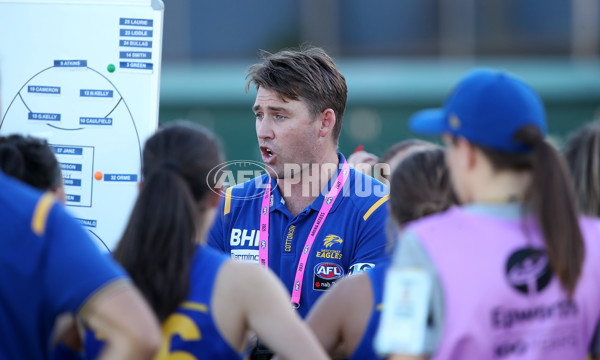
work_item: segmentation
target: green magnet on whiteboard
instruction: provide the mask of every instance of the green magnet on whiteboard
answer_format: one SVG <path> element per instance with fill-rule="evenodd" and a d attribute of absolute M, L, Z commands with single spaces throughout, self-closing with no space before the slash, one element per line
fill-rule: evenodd
<path fill-rule="evenodd" d="M 110 63 L 107 67 L 108 72 L 112 73 L 113 72 L 115 71 L 115 65 L 111 64 Z"/>

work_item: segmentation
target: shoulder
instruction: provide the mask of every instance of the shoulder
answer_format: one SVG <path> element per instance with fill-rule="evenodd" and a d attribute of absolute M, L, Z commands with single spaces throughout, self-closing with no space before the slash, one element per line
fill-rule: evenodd
<path fill-rule="evenodd" d="M 358 212 L 365 221 L 372 217 L 383 216 L 387 215 L 387 206 L 386 204 L 389 199 L 389 188 L 379 181 L 354 169 L 350 169 L 350 174 L 348 180 L 348 186 L 343 195 L 349 199 L 348 203 L 354 210 Z"/>
<path fill-rule="evenodd" d="M 360 299 L 371 296 L 372 292 L 371 280 L 367 272 L 361 272 L 361 273 L 345 277 L 342 281 L 340 281 L 333 287 L 332 291 L 338 296 L 340 300 L 348 301 L 348 299 Z"/>
<path fill-rule="evenodd" d="M 227 255 L 207 245 L 202 245 L 197 248 L 192 261 L 193 272 L 202 272 L 208 267 L 219 269 L 229 258 Z"/>
<path fill-rule="evenodd" d="M 344 277 L 341 281 L 336 282 L 334 286 L 325 294 L 319 298 L 313 309 L 309 318 L 313 319 L 323 317 L 321 316 L 330 317 L 328 313 L 334 309 L 341 310 L 346 309 L 349 311 L 355 311 L 365 305 L 368 309 L 369 300 L 372 304 L 373 294 L 371 280 L 365 271 L 361 273 Z M 347 314 L 344 311 L 339 314 Z"/>
<path fill-rule="evenodd" d="M 223 281 L 231 285 L 232 290 L 236 293 L 235 287 L 239 290 L 244 288 L 253 289 L 260 287 L 262 282 L 269 280 L 277 279 L 272 273 L 272 272 L 259 266 L 258 264 L 229 260 L 230 259 L 224 261 L 219 272 L 219 277 L 222 277 Z"/>
<path fill-rule="evenodd" d="M 266 189 L 266 186 L 270 180 L 269 176 L 265 174 L 265 175 L 258 177 L 228 188 L 225 190 L 223 204 L 223 214 L 226 215 L 233 211 L 252 204 L 256 201 L 257 203 L 262 201 L 262 197 Z"/>

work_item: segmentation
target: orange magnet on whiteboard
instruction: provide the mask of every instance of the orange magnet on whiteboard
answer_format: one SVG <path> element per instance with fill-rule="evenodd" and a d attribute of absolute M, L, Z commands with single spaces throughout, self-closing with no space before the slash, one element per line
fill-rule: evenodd
<path fill-rule="evenodd" d="M 94 175 L 94 178 L 97 180 L 102 180 L 103 176 L 102 172 L 98 171 L 96 171 Z"/>

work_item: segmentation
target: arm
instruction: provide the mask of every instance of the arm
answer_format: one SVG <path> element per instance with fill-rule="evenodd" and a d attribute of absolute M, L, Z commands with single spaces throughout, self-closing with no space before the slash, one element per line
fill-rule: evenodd
<path fill-rule="evenodd" d="M 228 318 L 227 324 L 232 326 L 232 322 L 241 323 L 246 330 L 253 330 L 266 345 L 283 359 L 327 359 L 327 355 L 321 347 L 316 339 L 291 306 L 289 295 L 279 280 L 272 272 L 253 264 L 228 261 L 221 270 L 215 288 L 213 307 L 216 313 L 228 312 L 230 317 L 235 312 L 238 319 Z M 214 314 L 222 319 L 216 321 L 220 329 L 227 328 L 223 321 L 224 315 Z M 229 342 L 231 338 L 226 329 L 223 334 Z M 229 302 L 226 306 L 223 302 Z"/>
<path fill-rule="evenodd" d="M 152 359 L 161 344 L 161 337 L 158 323 L 150 308 L 137 290 L 129 282 L 119 281 L 109 285 L 86 303 L 79 314 L 94 332 L 102 334 L 105 345 L 100 359 Z"/>
<path fill-rule="evenodd" d="M 369 321 L 373 305 L 373 298 L 370 281 L 366 273 L 362 273 L 355 276 L 346 277 L 340 281 L 324 295 L 320 297 L 307 316 L 306 322 L 325 349 L 332 357 L 347 358 L 351 356 L 361 341 Z"/>
<path fill-rule="evenodd" d="M 141 296 L 129 281 L 124 272 L 109 256 L 102 254 L 83 229 L 63 210 L 62 206 L 54 206 L 49 215 L 44 237 L 46 252 L 43 284 L 39 285 L 45 294 L 48 311 L 59 314 L 66 313 L 77 314 L 87 322 L 94 331 L 99 331 L 107 338 L 108 358 L 115 359 L 151 359 L 160 344 L 160 331 L 158 322 Z"/>

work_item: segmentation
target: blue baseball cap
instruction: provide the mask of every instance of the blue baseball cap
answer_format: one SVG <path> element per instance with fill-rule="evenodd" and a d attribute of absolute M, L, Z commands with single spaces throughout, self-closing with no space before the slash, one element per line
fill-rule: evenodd
<path fill-rule="evenodd" d="M 425 110 L 418 112 L 411 117 L 409 123 L 411 131 L 425 135 L 441 135 L 446 132 L 456 136 L 463 137 L 472 143 L 503 152 L 523 152 L 530 151 L 531 147 L 513 138 L 516 132 L 525 125 L 533 125 L 539 128 L 544 137 L 547 133 L 547 128 L 544 109 L 542 101 L 532 88 L 519 79 L 508 73 L 491 69 L 475 69 L 467 74 L 457 85 L 446 101 L 443 108 Z"/>

